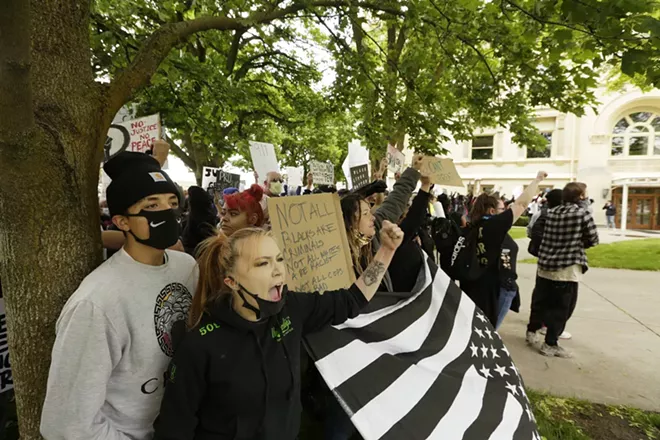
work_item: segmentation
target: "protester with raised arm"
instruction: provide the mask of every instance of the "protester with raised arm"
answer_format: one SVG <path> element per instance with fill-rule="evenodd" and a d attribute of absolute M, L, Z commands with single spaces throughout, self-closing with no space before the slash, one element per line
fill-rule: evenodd
<path fill-rule="evenodd" d="M 319 293 L 288 292 L 286 286 L 286 267 L 281 250 L 267 231 L 254 228 L 242 229 L 228 238 L 222 235 L 205 243 L 199 259 L 200 279 L 189 318 L 190 330 L 179 347 L 168 373 L 168 382 L 159 417 L 155 424 L 155 440 L 233 439 L 294 440 L 299 434 L 301 409 L 300 394 L 300 356 L 302 336 L 330 324 L 337 325 L 357 315 L 375 294 L 396 250 L 404 237 L 398 226 L 384 221 L 380 233 L 380 248 L 357 281 L 349 289 Z"/>

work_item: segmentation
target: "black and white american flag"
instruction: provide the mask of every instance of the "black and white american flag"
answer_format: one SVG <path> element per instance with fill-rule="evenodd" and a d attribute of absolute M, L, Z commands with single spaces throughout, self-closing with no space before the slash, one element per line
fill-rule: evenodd
<path fill-rule="evenodd" d="M 432 261 L 427 260 L 419 275 L 413 292 L 405 295 L 379 293 L 359 316 L 344 323 L 308 336 L 305 341 L 306 347 L 325 381 L 364 439 L 521 440 L 540 440 L 533 414 L 520 375 L 500 337 L 474 303 Z"/>

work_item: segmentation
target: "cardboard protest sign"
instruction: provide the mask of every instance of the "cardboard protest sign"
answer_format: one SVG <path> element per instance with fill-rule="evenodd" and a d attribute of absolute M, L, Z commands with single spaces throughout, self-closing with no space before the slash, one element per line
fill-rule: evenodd
<path fill-rule="evenodd" d="M 0 289 L 0 394 L 13 389 L 13 380 L 9 356 L 8 338 L 6 320 L 6 316 L 4 302 L 2 295 L 2 291 Z"/>
<path fill-rule="evenodd" d="M 287 182 L 289 189 L 293 188 L 294 189 L 298 187 L 303 187 L 303 183 L 304 167 L 285 167 L 284 172 L 287 176 Z"/>
<path fill-rule="evenodd" d="M 330 163 L 321 162 L 317 161 L 310 161 L 310 171 L 313 176 L 314 183 L 318 185 L 334 185 L 334 166 Z"/>
<path fill-rule="evenodd" d="M 109 128 L 104 146 L 104 157 L 106 161 L 115 155 L 121 152 L 126 151 L 140 152 L 144 153 L 152 148 L 154 140 L 161 139 L 161 126 L 159 113 L 148 116 L 128 121 L 113 123 Z"/>
<path fill-rule="evenodd" d="M 351 168 L 350 171 L 352 184 L 352 188 L 360 188 L 369 184 L 370 183 L 370 179 L 368 170 L 368 166 L 366 165 L 361 165 Z"/>
<path fill-rule="evenodd" d="M 214 191 L 215 185 L 220 168 L 210 167 L 203 167 L 202 182 L 202 188 L 212 193 Z"/>
<path fill-rule="evenodd" d="M 422 175 L 430 177 L 432 183 L 441 186 L 463 187 L 464 186 L 463 182 L 458 173 L 452 159 L 426 156 L 422 160 L 422 166 L 420 171 Z"/>
<path fill-rule="evenodd" d="M 221 194 L 224 189 L 229 188 L 234 188 L 238 189 L 240 185 L 240 175 L 227 172 L 222 170 L 218 170 L 214 189 L 216 193 Z"/>
<path fill-rule="evenodd" d="M 273 234 L 283 252 L 287 270 L 287 283 L 290 290 L 303 292 L 326 291 L 349 287 L 355 279 L 339 198 L 336 194 L 326 194 L 269 198 L 268 204 Z"/>
<path fill-rule="evenodd" d="M 388 161 L 388 169 L 395 173 L 400 173 L 403 171 L 405 162 L 405 155 L 394 146 L 392 145 L 388 145 L 387 159 Z"/>
<path fill-rule="evenodd" d="M 275 171 L 279 173 L 280 169 L 277 160 L 273 144 L 258 142 L 254 142 L 250 141 L 250 150 L 254 169 L 257 173 L 260 181 L 265 181 L 267 173 Z"/>

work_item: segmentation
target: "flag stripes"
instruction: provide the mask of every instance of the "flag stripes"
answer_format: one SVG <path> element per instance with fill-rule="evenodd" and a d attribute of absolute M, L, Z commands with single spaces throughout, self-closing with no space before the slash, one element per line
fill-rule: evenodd
<path fill-rule="evenodd" d="M 497 427 L 501 419 L 504 406 L 507 399 L 508 393 L 501 392 L 502 385 L 495 381 L 489 381 L 484 394 L 481 409 L 477 418 L 471 426 L 465 431 L 465 439 L 487 439 L 489 433 L 492 433 Z"/>
<path fill-rule="evenodd" d="M 435 265 L 428 260 L 418 277 L 415 289 L 406 297 L 401 294 L 377 295 L 378 300 L 371 304 L 368 311 L 345 323 L 306 337 L 305 344 L 320 373 L 363 437 L 368 440 L 422 439 L 491 440 L 529 440 L 539 438 L 520 377 L 497 333 L 471 300 Z"/>
<path fill-rule="evenodd" d="M 425 280 L 421 287 L 421 289 L 412 295 L 405 301 L 399 301 L 370 313 L 362 313 L 355 318 L 345 321 L 347 322 L 333 327 L 340 330 L 347 328 L 362 328 L 398 310 L 404 309 L 407 306 L 413 302 L 422 294 L 426 291 L 427 287 L 431 284 L 433 277 L 438 270 L 436 267 L 433 275 L 427 261 L 427 265 L 424 266 L 425 276 Z"/>
<path fill-rule="evenodd" d="M 457 396 L 462 389 L 464 393 L 471 388 L 465 383 L 470 383 L 472 376 L 464 377 L 471 366 L 470 359 L 470 351 L 465 351 L 444 369 L 432 386 L 415 407 L 381 439 L 393 440 L 412 437 L 401 430 L 406 427 L 414 426 L 419 438 L 426 438 L 435 430 L 439 420 L 447 417 L 447 414 L 455 403 L 453 396 Z M 477 411 L 475 419 L 481 407 L 480 400 L 478 405 L 472 400 L 472 409 Z M 427 411 L 431 406 L 434 411 Z M 478 395 L 483 395 L 484 390 Z M 445 422 L 450 424 L 450 419 Z M 483 388 L 486 384 L 484 379 Z M 469 423 L 465 428 L 469 427 Z"/>
<path fill-rule="evenodd" d="M 466 350 L 472 331 L 472 319 L 468 320 L 464 317 L 472 316 L 475 308 L 474 303 L 462 294 L 456 316 L 463 316 L 464 319 L 457 319 L 444 349 L 410 367 L 404 374 L 400 376 L 378 396 L 358 411 L 351 418 L 362 434 L 361 426 L 370 426 L 373 431 L 368 438 L 379 438 L 412 409 L 429 389 L 446 366 L 459 356 Z M 369 423 L 380 418 L 384 419 L 375 423 Z"/>
<path fill-rule="evenodd" d="M 483 395 L 487 386 L 487 380 L 478 374 L 474 366 L 471 365 L 464 377 L 461 387 L 450 409 L 437 425 L 428 438 L 431 439 L 454 440 L 462 440 L 466 430 L 478 416 L 481 408 L 474 396 Z"/>
<path fill-rule="evenodd" d="M 500 422 L 489 438 L 489 440 L 505 440 L 512 439 L 520 423 L 523 410 L 516 398 L 511 394 L 507 394 L 506 401 L 502 417 Z"/>
<path fill-rule="evenodd" d="M 353 412 L 357 412 L 363 404 L 369 402 L 376 395 L 383 391 L 410 367 L 423 359 L 439 352 L 445 347 L 454 324 L 454 320 L 459 304 L 460 296 L 452 295 L 444 295 L 443 303 L 437 318 L 426 339 L 418 351 L 394 355 L 383 355 L 377 360 L 377 364 L 370 365 L 363 370 L 364 374 L 359 374 L 349 379 L 336 389 L 340 394 L 349 396 L 346 401 Z"/>

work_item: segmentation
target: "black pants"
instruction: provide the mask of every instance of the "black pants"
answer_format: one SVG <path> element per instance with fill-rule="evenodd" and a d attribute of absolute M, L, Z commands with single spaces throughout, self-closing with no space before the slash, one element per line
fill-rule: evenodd
<path fill-rule="evenodd" d="M 546 344 L 554 346 L 557 345 L 558 338 L 564 330 L 568 320 L 572 315 L 576 306 L 578 290 L 578 282 L 554 281 L 537 276 L 535 289 L 532 295 L 530 318 L 527 330 L 531 332 L 536 332 L 545 324 L 547 328 L 545 340 Z"/>

